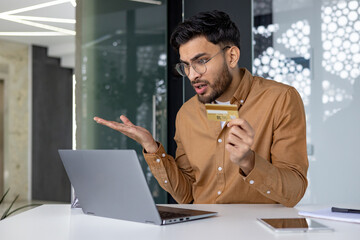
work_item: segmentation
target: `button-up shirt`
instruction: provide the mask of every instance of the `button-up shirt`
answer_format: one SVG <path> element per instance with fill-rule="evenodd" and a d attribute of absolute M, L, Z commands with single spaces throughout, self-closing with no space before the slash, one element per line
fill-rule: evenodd
<path fill-rule="evenodd" d="M 175 140 L 177 144 L 176 157 L 168 155 L 161 144 L 155 153 L 144 153 L 145 158 L 153 174 L 163 189 L 170 193 L 177 202 L 182 203 L 228 203 L 280 203 L 286 206 L 294 206 L 301 200 L 307 187 L 307 176 L 308 163 L 306 147 L 306 124 L 304 108 L 300 95 L 293 87 L 259 77 L 253 76 L 245 69 L 240 69 L 240 83 L 230 102 L 238 106 L 239 117 L 246 120 L 253 128 L 255 132 L 254 142 L 251 148 L 255 154 L 255 165 L 251 172 L 245 177 L 239 166 L 229 161 L 229 154 L 225 147 L 227 134 L 230 130 L 226 125 L 222 129 L 220 122 L 208 120 L 205 107 L 195 96 L 183 104 L 177 115 Z"/>

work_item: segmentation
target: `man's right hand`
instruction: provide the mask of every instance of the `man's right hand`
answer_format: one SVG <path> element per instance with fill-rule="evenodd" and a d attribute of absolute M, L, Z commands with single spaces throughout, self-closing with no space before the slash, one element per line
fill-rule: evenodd
<path fill-rule="evenodd" d="M 123 134 L 131 138 L 140 144 L 141 144 L 147 153 L 155 153 L 159 147 L 149 131 L 142 127 L 134 125 L 128 118 L 121 114 L 120 118 L 123 123 L 121 123 L 113 121 L 109 121 L 98 117 L 94 117 L 94 120 L 98 123 L 104 125 L 122 133 Z"/>

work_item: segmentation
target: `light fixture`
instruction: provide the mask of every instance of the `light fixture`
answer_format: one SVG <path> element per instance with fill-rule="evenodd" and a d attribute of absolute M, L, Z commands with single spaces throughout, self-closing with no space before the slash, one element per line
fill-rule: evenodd
<path fill-rule="evenodd" d="M 38 23 L 33 22 L 20 19 L 14 16 L 0 14 L 0 19 L 2 19 L 11 21 L 19 23 L 40 28 L 54 31 L 62 33 L 69 35 L 75 35 L 75 31 L 69 30 L 62 28 L 52 26 Z"/>
<path fill-rule="evenodd" d="M 51 22 L 64 23 L 75 24 L 76 22 L 76 20 L 75 19 L 71 19 L 55 18 L 42 17 L 24 16 L 17 15 L 13 17 L 15 17 L 19 19 L 35 21 L 47 22 Z"/>
<path fill-rule="evenodd" d="M 54 32 L 0 32 L 0 36 L 58 36 L 75 35 L 75 31 L 57 27 L 45 24 L 38 23 L 33 21 L 44 22 L 51 22 L 64 23 L 75 24 L 75 20 L 71 19 L 54 18 L 40 17 L 27 16 L 13 15 L 16 14 L 26 12 L 34 10 L 53 6 L 65 3 L 70 3 L 74 6 L 76 6 L 76 0 L 57 0 L 49 2 L 26 7 L 0 13 L 0 19 L 6 20 L 31 26 L 52 31 Z"/>
<path fill-rule="evenodd" d="M 161 1 L 149 0 L 132 0 L 130 1 L 137 2 L 146 3 L 151 4 L 160 5 L 163 3 Z"/>
<path fill-rule="evenodd" d="M 35 5 L 23 8 L 18 9 L 5 12 L 1 13 L 2 14 L 11 15 L 19 13 L 24 12 L 30 11 L 42 8 L 44 8 L 60 4 L 70 2 L 70 0 L 55 0 L 57 1 L 53 1 L 45 3 Z"/>
<path fill-rule="evenodd" d="M 69 34 L 65 34 L 58 32 L 0 32 L 0 36 L 62 36 L 67 35 Z"/>

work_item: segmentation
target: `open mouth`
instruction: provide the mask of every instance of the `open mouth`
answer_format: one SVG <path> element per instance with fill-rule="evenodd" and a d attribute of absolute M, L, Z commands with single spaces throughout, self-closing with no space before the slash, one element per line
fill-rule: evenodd
<path fill-rule="evenodd" d="M 196 83 L 198 84 L 193 84 L 193 86 L 197 94 L 201 94 L 205 93 L 206 90 L 208 86 L 206 83 Z"/>

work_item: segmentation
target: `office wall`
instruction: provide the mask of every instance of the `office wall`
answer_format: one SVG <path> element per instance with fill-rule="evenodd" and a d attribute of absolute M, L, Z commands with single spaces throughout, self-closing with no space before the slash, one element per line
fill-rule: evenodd
<path fill-rule="evenodd" d="M 8 199 L 14 199 L 17 194 L 21 200 L 28 199 L 29 192 L 28 185 L 28 156 L 29 147 L 28 143 L 29 131 L 29 107 L 28 103 L 29 83 L 29 48 L 27 45 L 0 40 L 0 77 L 4 82 L 4 158 L 4 165 L 3 178 L 4 190 L 10 188 Z"/>
<path fill-rule="evenodd" d="M 354 12 L 360 13 L 360 1 L 333 1 L 323 0 L 315 2 L 313 6 L 308 9 L 313 15 L 308 17 L 311 30 L 310 38 L 312 54 L 313 77 L 311 106 L 309 110 L 310 120 L 310 130 L 309 134 L 314 151 L 310 161 L 309 177 L 310 184 L 305 201 L 316 203 L 330 202 L 335 204 L 360 203 L 360 175 L 358 171 L 360 167 L 359 149 L 360 143 L 360 82 L 359 17 L 352 18 Z M 332 28 L 336 27 L 335 33 Z M 343 36 L 342 31 L 346 32 Z"/>
<path fill-rule="evenodd" d="M 168 81 L 167 85 L 168 95 L 167 104 L 167 124 L 168 128 L 167 137 L 167 151 L 169 155 L 175 156 L 176 148 L 176 144 L 173 138 L 175 135 L 175 125 L 176 115 L 183 103 L 184 97 L 184 93 L 183 86 L 186 80 L 175 71 L 175 66 L 179 61 L 179 56 L 178 52 L 174 50 L 170 44 L 167 44 L 167 73 Z M 168 43 L 172 33 L 176 27 L 182 20 L 182 15 L 183 11 L 182 6 L 182 0 L 174 0 L 168 1 L 167 8 L 167 35 Z"/>
<path fill-rule="evenodd" d="M 324 0 L 318 1 L 306 0 L 295 3 L 290 1 L 276 0 L 255 0 L 254 8 L 255 18 L 261 16 L 265 21 L 255 27 L 255 35 L 256 45 L 266 46 L 254 56 L 254 73 L 292 85 L 297 89 L 302 97 L 305 106 L 307 121 L 307 135 L 309 166 L 308 178 L 309 186 L 301 203 L 360 203 L 360 176 L 358 172 L 360 165 L 358 150 L 360 143 L 360 97 L 360 76 L 359 65 L 360 61 L 359 38 L 359 0 L 335 1 Z"/>
<path fill-rule="evenodd" d="M 72 69 L 64 68 L 60 67 L 60 59 L 47 56 L 47 48 L 37 46 L 33 46 L 32 49 L 32 199 L 39 200 L 66 202 L 70 202 L 70 183 L 59 156 L 58 149 L 72 149 L 72 77 L 73 73 Z"/>

